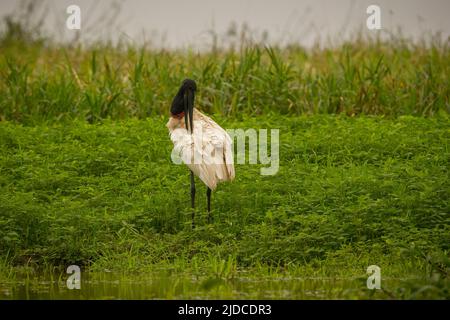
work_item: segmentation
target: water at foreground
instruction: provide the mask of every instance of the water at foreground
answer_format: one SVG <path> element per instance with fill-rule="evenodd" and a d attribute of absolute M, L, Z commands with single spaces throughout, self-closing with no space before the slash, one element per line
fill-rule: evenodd
<path fill-rule="evenodd" d="M 244 276 L 226 280 L 225 279 L 167 274 L 123 275 L 105 272 L 107 273 L 89 273 L 82 276 L 81 280 L 80 289 L 67 289 L 67 274 L 28 275 L 17 276 L 13 279 L 0 280 L 0 300 L 9 299 L 382 299 L 415 298 L 414 292 L 398 295 L 399 291 L 405 293 L 411 290 L 405 289 L 410 279 L 383 279 L 381 290 L 368 290 L 365 278 L 355 278 L 351 279 L 337 278 L 250 278 Z M 444 297 L 438 295 L 432 297 L 439 299 Z"/>

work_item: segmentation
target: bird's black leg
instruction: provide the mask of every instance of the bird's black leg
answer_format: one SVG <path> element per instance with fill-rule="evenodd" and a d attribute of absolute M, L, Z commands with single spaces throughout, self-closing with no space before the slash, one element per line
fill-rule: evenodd
<path fill-rule="evenodd" d="M 195 187 L 194 174 L 191 170 L 191 199 L 192 217 L 192 228 L 196 227 L 195 226 L 194 222 L 195 212 Z"/>
<path fill-rule="evenodd" d="M 212 222 L 212 218 L 210 210 L 210 202 L 211 194 L 211 190 L 208 186 L 207 188 L 207 202 L 208 218 L 208 223 L 211 223 Z"/>

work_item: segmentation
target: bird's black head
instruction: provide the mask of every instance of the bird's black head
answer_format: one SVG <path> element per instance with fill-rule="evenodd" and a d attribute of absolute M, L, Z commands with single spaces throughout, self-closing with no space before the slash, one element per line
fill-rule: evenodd
<path fill-rule="evenodd" d="M 172 115 L 177 115 L 187 111 L 188 110 L 185 110 L 184 98 L 185 94 L 187 95 L 189 100 L 191 100 L 192 101 L 188 101 L 189 105 L 193 107 L 193 105 L 195 93 L 197 89 L 196 83 L 194 80 L 188 79 L 184 79 L 181 86 L 178 92 L 174 98 L 171 105 L 171 109 L 170 110 Z"/>

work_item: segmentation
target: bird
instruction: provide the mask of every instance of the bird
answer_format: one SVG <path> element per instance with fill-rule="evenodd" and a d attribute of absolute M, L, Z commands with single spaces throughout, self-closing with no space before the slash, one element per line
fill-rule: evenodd
<path fill-rule="evenodd" d="M 192 228 L 195 228 L 195 196 L 196 192 L 194 176 L 197 176 L 206 186 L 208 218 L 208 222 L 211 223 L 211 192 L 215 190 L 219 182 L 235 180 L 235 170 L 233 160 L 233 145 L 232 140 L 227 132 L 208 116 L 204 114 L 194 107 L 195 96 L 197 89 L 197 85 L 195 81 L 191 79 L 184 79 L 170 106 L 170 118 L 166 125 L 169 131 L 170 138 L 174 146 L 173 152 L 180 157 L 182 161 L 190 170 L 190 180 L 191 186 L 190 190 L 192 214 Z"/>

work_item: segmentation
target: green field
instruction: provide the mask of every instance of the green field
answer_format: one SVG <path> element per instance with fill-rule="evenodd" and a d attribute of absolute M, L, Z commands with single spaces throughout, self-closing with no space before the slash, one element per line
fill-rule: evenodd
<path fill-rule="evenodd" d="M 449 162 L 450 120 L 404 117 L 388 121 L 379 117 L 313 116 L 289 117 L 256 117 L 237 122 L 218 117 L 227 127 L 280 128 L 280 171 L 275 176 L 261 176 L 256 165 L 236 165 L 237 179 L 231 183 L 221 185 L 213 195 L 213 224 L 206 224 L 206 197 L 202 186 L 198 187 L 197 229 L 191 230 L 188 170 L 184 166 L 174 165 L 170 159 L 171 146 L 162 117 L 115 122 L 111 121 L 93 125 L 78 121 L 68 124 L 25 126 L 9 123 L 0 123 L 1 167 L 0 196 L 1 248 L 7 270 L 8 265 L 47 266 L 88 265 L 92 271 L 147 272 L 164 268 L 227 279 L 237 277 L 240 270 L 248 269 L 255 278 L 263 275 L 352 278 L 365 275 L 365 269 L 372 264 L 379 265 L 386 278 L 426 278 L 439 275 L 442 287 L 430 297 L 448 297 L 448 260 L 450 195 Z"/>
<path fill-rule="evenodd" d="M 39 276 L 66 278 L 65 267 L 77 263 L 95 279 L 108 272 L 123 280 L 162 273 L 173 278 L 153 294 L 124 294 L 119 297 L 150 298 L 240 297 L 261 298 L 449 298 L 450 190 L 450 83 L 450 54 L 448 44 L 415 45 L 397 38 L 389 42 L 362 40 L 333 49 L 267 48 L 252 46 L 240 50 L 200 53 L 98 46 L 92 48 L 61 46 L 20 36 L 13 29 L 0 38 L 0 287 L 10 295 L 24 279 L 39 292 Z M 280 129 L 280 170 L 275 176 L 260 176 L 260 165 L 236 165 L 236 181 L 220 185 L 212 197 L 213 223 L 206 223 L 206 189 L 197 179 L 197 227 L 192 231 L 188 168 L 171 163 L 171 144 L 166 127 L 170 101 L 184 77 L 196 78 L 199 88 L 196 104 L 225 128 Z M 378 265 L 382 273 L 382 291 L 366 289 L 367 266 Z M 109 297 L 102 291 L 92 297 Z M 248 288 L 241 280 L 254 281 Z M 136 292 L 134 286 L 123 291 Z M 248 295 L 239 295 L 239 287 Z"/>

